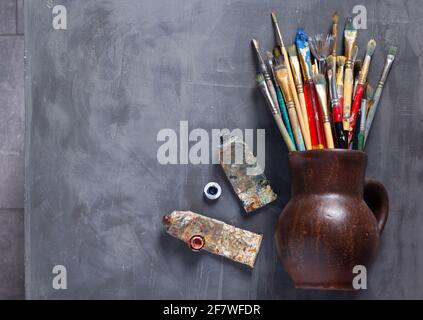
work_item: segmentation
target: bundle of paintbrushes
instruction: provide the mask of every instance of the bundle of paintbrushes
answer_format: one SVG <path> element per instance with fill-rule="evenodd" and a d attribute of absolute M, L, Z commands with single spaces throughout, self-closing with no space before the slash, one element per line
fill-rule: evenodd
<path fill-rule="evenodd" d="M 298 29 L 295 38 L 295 44 L 285 47 L 276 15 L 273 11 L 271 16 L 277 44 L 273 50 L 262 53 L 258 40 L 251 40 L 257 57 L 259 72 L 256 77 L 257 84 L 264 96 L 289 151 L 301 151 L 314 149 L 337 148 L 363 150 L 367 140 L 387 76 L 397 53 L 397 47 L 389 48 L 384 68 L 375 92 L 367 81 L 371 60 L 376 47 L 376 42 L 373 38 L 368 41 L 363 60 L 357 59 L 359 49 L 356 43 L 357 31 L 354 27 L 352 18 L 347 18 L 344 31 L 344 55 L 338 56 L 336 44 L 339 16 L 335 13 L 332 17 L 332 32 L 327 35 L 319 34 L 309 37 L 305 30 Z"/>

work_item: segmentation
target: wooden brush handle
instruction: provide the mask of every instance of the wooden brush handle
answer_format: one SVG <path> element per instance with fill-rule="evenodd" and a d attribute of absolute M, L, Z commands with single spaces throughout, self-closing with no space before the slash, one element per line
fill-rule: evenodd
<path fill-rule="evenodd" d="M 307 113 L 306 102 L 303 89 L 301 85 L 301 90 L 302 91 L 298 90 L 298 95 L 300 102 L 301 108 L 301 112 L 303 116 L 303 121 L 302 125 L 300 120 L 300 124 L 302 130 L 303 136 L 303 137 L 305 144 L 307 150 L 312 150 L 312 146 L 310 138 L 310 131 L 308 121 Z"/>
<path fill-rule="evenodd" d="M 288 54 L 285 47 L 281 47 L 281 50 L 285 60 L 288 73 L 288 80 L 289 88 L 290 88 L 294 103 L 300 125 L 301 131 L 304 138 L 305 136 L 307 141 L 308 137 L 308 133 L 307 130 L 305 126 L 305 122 L 307 118 L 307 117 L 306 113 L 305 116 L 302 111 L 301 105 L 299 100 L 297 91 L 294 79 L 292 73 L 292 71 Z"/>
<path fill-rule="evenodd" d="M 282 118 L 280 114 L 274 114 L 274 118 L 280 132 L 287 147 L 290 152 L 292 151 L 296 151 L 296 148 L 291 139 L 283 122 Z"/>
<path fill-rule="evenodd" d="M 343 120 L 344 130 L 349 130 L 349 119 L 350 115 L 352 98 L 353 86 L 353 69 L 351 68 L 346 68 L 345 71 L 344 82 L 343 103 Z"/>
<path fill-rule="evenodd" d="M 327 148 L 332 149 L 334 148 L 334 142 L 332 132 L 331 124 L 330 122 L 326 122 L 322 125 L 324 125 L 324 130 L 326 139 L 327 147 Z"/>

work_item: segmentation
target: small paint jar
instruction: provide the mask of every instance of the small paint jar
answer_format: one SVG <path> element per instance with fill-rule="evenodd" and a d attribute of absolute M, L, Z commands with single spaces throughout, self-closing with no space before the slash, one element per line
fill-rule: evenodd
<path fill-rule="evenodd" d="M 215 200 L 219 198 L 221 194 L 222 191 L 221 188 L 219 184 L 215 182 L 209 182 L 204 188 L 204 193 L 207 198 L 211 200 Z"/>

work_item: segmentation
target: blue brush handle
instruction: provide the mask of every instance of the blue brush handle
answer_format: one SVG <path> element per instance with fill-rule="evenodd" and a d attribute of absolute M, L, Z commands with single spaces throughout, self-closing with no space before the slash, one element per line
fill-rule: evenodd
<path fill-rule="evenodd" d="M 277 96 L 282 115 L 283 121 L 285 125 L 289 135 L 295 147 L 295 141 L 289 119 L 287 108 L 283 98 L 282 93 L 280 87 L 277 87 Z"/>

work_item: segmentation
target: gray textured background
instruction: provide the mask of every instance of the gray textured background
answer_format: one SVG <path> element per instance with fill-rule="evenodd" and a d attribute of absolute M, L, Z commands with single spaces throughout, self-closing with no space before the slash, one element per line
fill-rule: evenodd
<path fill-rule="evenodd" d="M 23 0 L 0 0 L 0 7 L 0 299 L 22 299 L 24 295 L 24 166 L 24 52 L 23 21 Z"/>
<path fill-rule="evenodd" d="M 389 45 L 397 44 L 400 50 L 389 79 L 368 145 L 369 163 L 367 175 L 383 182 L 390 193 L 391 208 L 377 260 L 369 273 L 369 290 L 353 293 L 295 290 L 277 258 L 273 238 L 277 217 L 289 198 L 289 176 L 287 170 L 287 151 L 254 83 L 255 67 L 249 39 L 256 37 L 268 48 L 274 44 L 269 14 L 273 8 L 278 11 L 286 44 L 293 40 L 295 29 L 302 26 L 311 33 L 328 31 L 331 14 L 337 9 L 343 19 L 351 13 L 354 1 L 213 1 L 91 1 L 55 1 L 68 7 L 68 31 L 55 31 L 51 25 L 52 15 L 44 0 L 31 0 L 25 4 L 25 25 L 27 65 L 26 89 L 27 125 L 26 162 L 26 290 L 27 298 L 101 298 L 250 299 L 259 298 L 282 299 L 309 298 L 423 298 L 423 224 L 421 188 L 423 179 L 421 63 L 423 45 L 422 24 L 423 8 L 418 1 L 366 1 L 369 28 L 359 33 L 360 56 L 369 37 L 374 36 L 379 43 L 370 72 L 371 84 L 376 85 Z M 266 128 L 266 173 L 280 197 L 278 201 L 260 212 L 246 217 L 217 165 L 160 165 L 156 159 L 158 131 L 163 128 L 178 129 L 180 120 L 188 120 L 191 128 Z M 254 270 L 209 254 L 191 252 L 185 244 L 164 234 L 160 218 L 175 209 L 190 209 L 263 234 L 264 241 Z M 221 182 L 224 196 L 212 206 L 202 199 L 202 187 L 211 180 Z M 52 267 L 57 264 L 66 265 L 68 272 L 68 290 L 52 290 Z"/>

